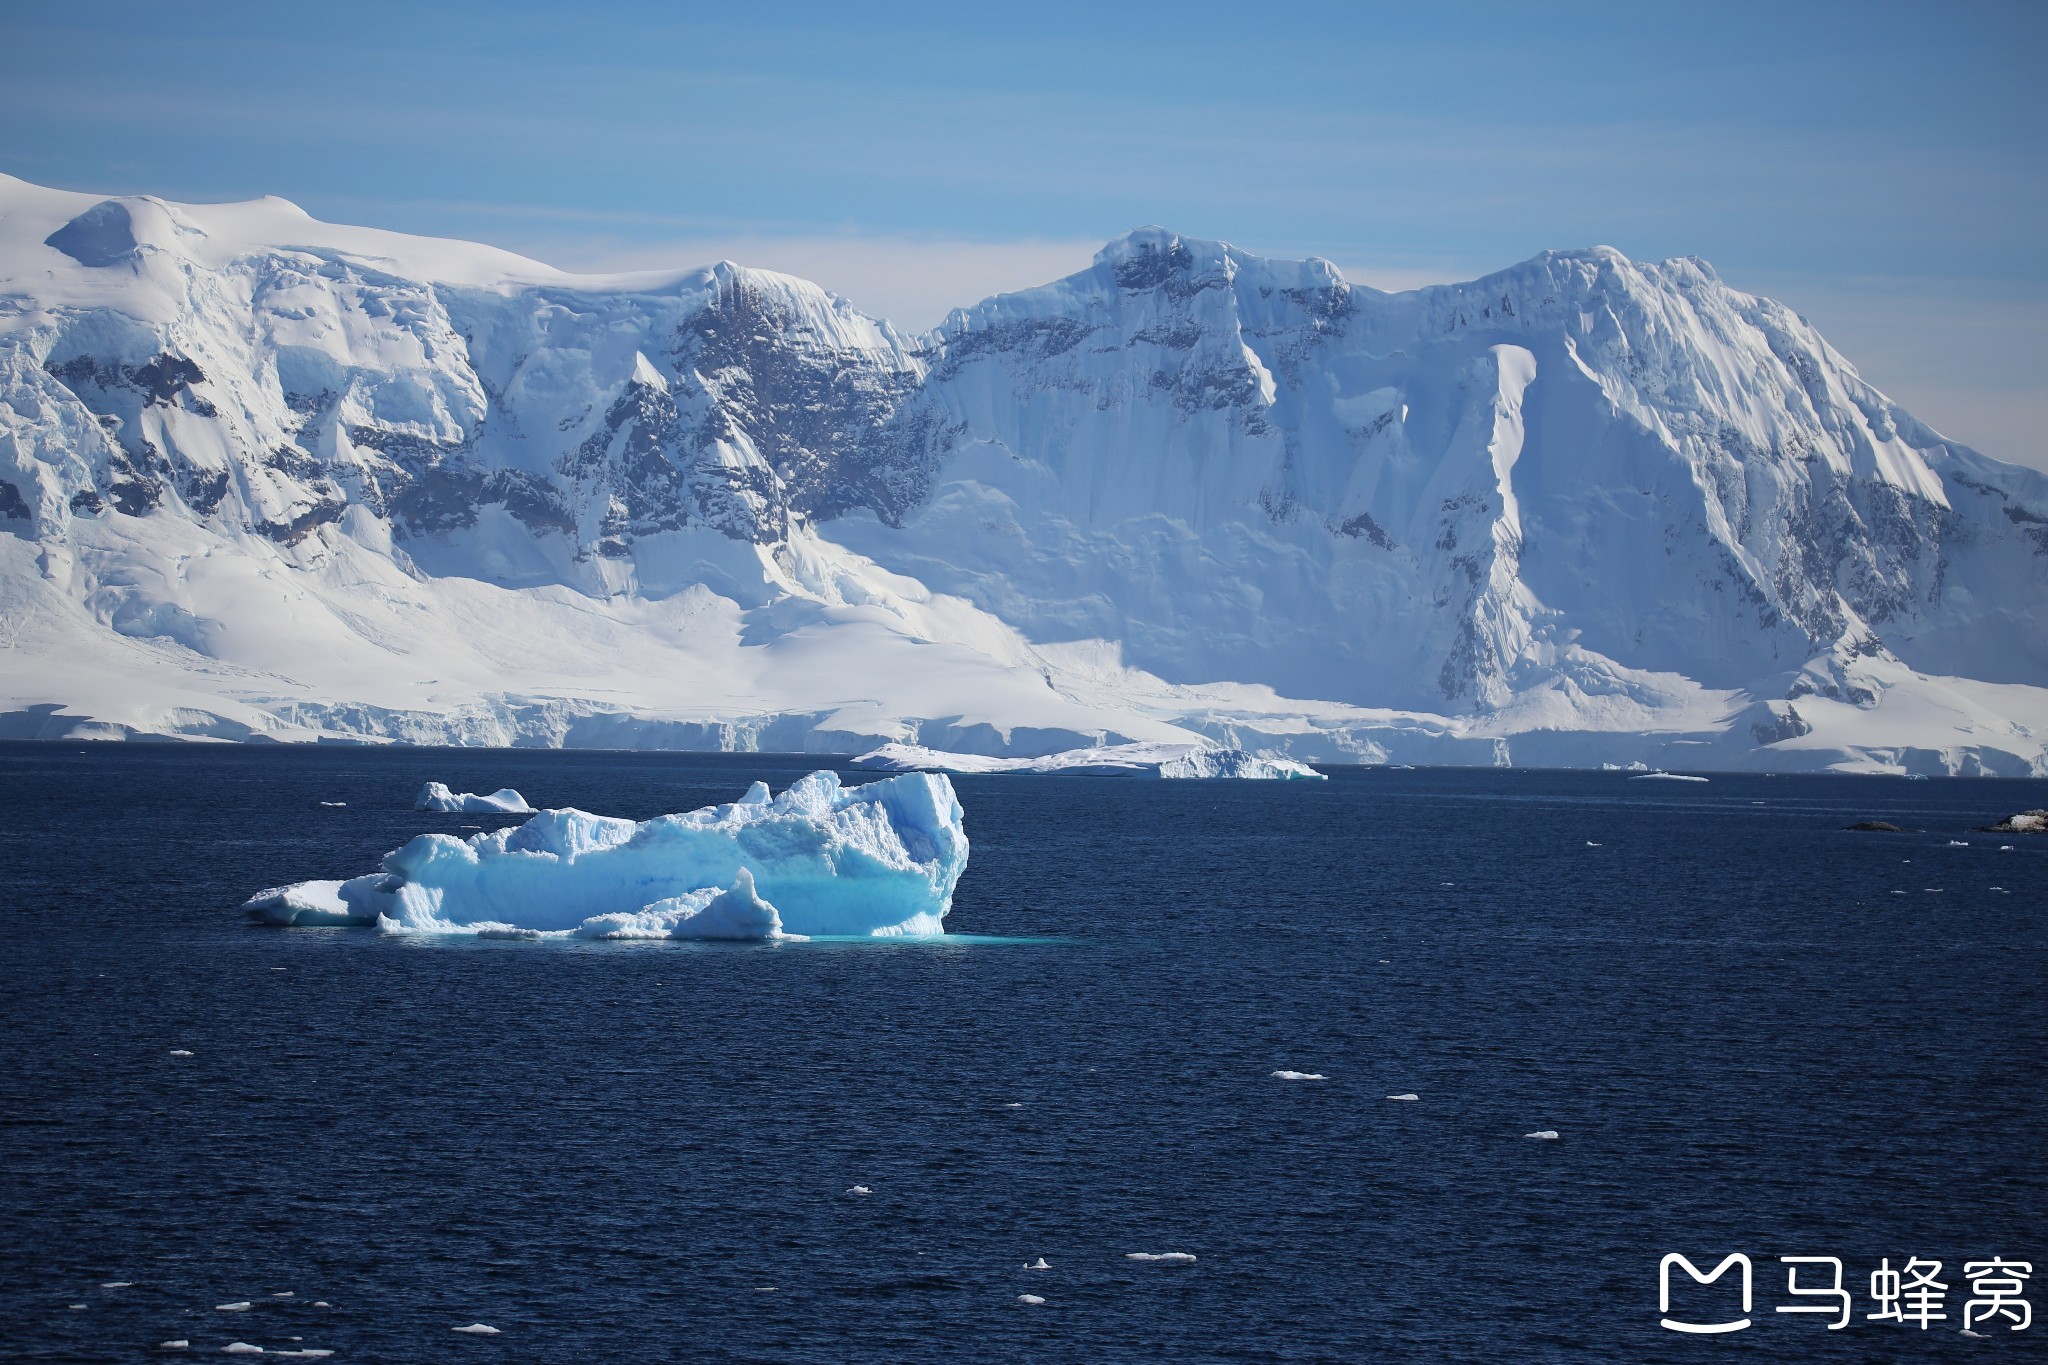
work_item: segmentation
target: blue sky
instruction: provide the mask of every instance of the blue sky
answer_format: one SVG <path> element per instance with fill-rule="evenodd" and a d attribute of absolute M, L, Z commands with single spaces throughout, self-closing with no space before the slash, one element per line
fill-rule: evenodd
<path fill-rule="evenodd" d="M 364 4 L 111 3 L 0 3 L 0 169 L 44 184 L 199 201 L 280 193 L 325 218 L 486 240 L 569 268 L 689 264 L 724 256 L 809 276 L 902 323 L 927 326 L 950 305 L 1078 269 L 1108 236 L 1149 221 L 1275 254 L 1318 254 L 1383 287 L 1473 276 L 1548 248 L 1606 242 L 1636 256 L 1703 255 L 1733 284 L 1782 297 L 1809 315 L 1871 377 L 1940 428 L 2003 457 L 2048 466 L 2048 84 L 2034 67 L 2048 51 L 2048 3 L 1021 5 L 1017 6 Z"/>

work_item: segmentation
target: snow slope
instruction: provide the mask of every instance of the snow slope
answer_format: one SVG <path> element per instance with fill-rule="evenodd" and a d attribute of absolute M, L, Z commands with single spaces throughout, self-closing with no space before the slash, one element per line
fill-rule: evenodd
<path fill-rule="evenodd" d="M 1075 277 L 959 310 L 930 335 L 904 336 L 802 280 L 727 264 L 667 274 L 578 278 L 491 248 L 318 223 L 282 200 L 202 206 L 55 192 L 0 177 L 0 736 L 182 736 L 857 751 L 892 740 L 957 753 L 1031 756 L 1108 744 L 1219 744 L 1320 760 L 2048 772 L 2048 479 L 1948 442 L 1875 391 L 1795 313 L 1726 286 L 1699 260 L 1637 263 L 1607 248 L 1550 253 L 1475 282 L 1390 295 L 1350 284 L 1325 262 L 1278 262 L 1151 228 L 1125 235 Z"/>

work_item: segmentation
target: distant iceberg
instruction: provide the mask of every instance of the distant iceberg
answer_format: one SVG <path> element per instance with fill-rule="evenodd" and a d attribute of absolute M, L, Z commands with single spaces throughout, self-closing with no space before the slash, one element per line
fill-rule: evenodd
<path fill-rule="evenodd" d="M 1704 783 L 1709 781 L 1707 777 L 1672 773 L 1660 770 L 1634 773 L 1628 780 L 1658 780 L 1697 783 Z"/>
<path fill-rule="evenodd" d="M 447 785 L 437 782 L 429 782 L 422 788 L 415 801 L 415 809 L 443 813 L 476 813 L 531 814 L 533 809 L 519 792 L 511 788 L 504 788 L 487 795 L 453 792 Z"/>
<path fill-rule="evenodd" d="M 1037 758 L 1004 758 L 940 751 L 912 744 L 890 743 L 852 760 L 856 766 L 887 771 L 921 771 L 963 774 L 1043 774 L 1204 779 L 1225 778 L 1272 780 L 1301 779 L 1323 780 L 1326 776 L 1306 764 L 1290 758 L 1198 744 L 1127 744 L 1069 750 Z"/>
<path fill-rule="evenodd" d="M 373 925 L 388 931 L 527 938 L 772 940 L 821 936 L 918 936 L 939 934 L 969 852 L 960 807 L 947 776 L 916 772 L 847 789 L 831 771 L 805 777 L 776 798 L 758 781 L 740 801 L 638 822 L 569 809 L 542 811 L 524 824 L 463 839 L 445 834 L 422 834 L 384 858 L 382 871 L 344 881 L 310 881 L 261 891 L 244 903 L 251 918 L 277 925 Z"/>

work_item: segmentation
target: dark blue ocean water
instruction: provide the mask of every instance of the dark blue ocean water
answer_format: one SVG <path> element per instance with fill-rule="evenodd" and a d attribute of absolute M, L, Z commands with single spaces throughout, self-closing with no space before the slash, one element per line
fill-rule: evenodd
<path fill-rule="evenodd" d="M 1999 1255 L 2037 1266 L 2033 1305 L 2048 1310 L 2048 839 L 1972 834 L 1970 828 L 2048 799 L 2048 783 L 1720 776 L 1704 786 L 1541 771 L 1340 771 L 1325 785 L 998 777 L 957 780 L 973 848 L 950 925 L 1000 942 L 711 946 L 444 941 L 247 925 L 234 907 L 261 885 L 359 873 L 415 832 L 497 822 L 407 809 L 424 779 L 637 818 L 735 797 L 757 776 L 779 788 L 815 764 L 793 757 L 76 746 L 0 748 L 0 1357 L 33 1360 L 161 1359 L 160 1341 L 334 1349 L 337 1361 L 1481 1360 L 1934 1359 L 2040 1353 L 2048 1322 L 1986 1342 L 1960 1337 L 1964 1262 Z M 1658 1327 L 1658 1259 L 1675 1250 L 1705 1267 L 1738 1250 L 1756 1263 L 1754 1327 L 1725 1338 L 1684 1338 Z M 1944 1261 L 1948 1320 L 1925 1332 L 1865 1322 L 1869 1271 L 1916 1256 Z M 1857 1321 L 1782 1314 L 1785 1254 L 1842 1257 Z M 1675 1314 L 1732 1318 L 1734 1298 L 1680 1283 Z M 1874 816 L 1924 832 L 1852 835 L 1840 826 Z M 1195 1253 L 1191 1267 L 1130 1262 L 1131 1251 Z"/>

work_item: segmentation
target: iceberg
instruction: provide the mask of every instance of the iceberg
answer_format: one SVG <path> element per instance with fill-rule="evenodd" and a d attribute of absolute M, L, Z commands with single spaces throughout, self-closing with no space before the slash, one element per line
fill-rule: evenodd
<path fill-rule="evenodd" d="M 815 937 L 939 936 L 970 847 L 953 787 L 943 774 L 912 773 L 848 788 L 832 772 L 820 770 L 775 797 L 758 781 L 740 801 L 638 822 L 571 809 L 545 810 L 519 826 L 460 837 L 424 833 L 384 857 L 382 870 L 345 881 L 310 881 L 258 891 L 242 907 L 256 921 L 283 926 L 360 925 L 398 932 L 525 938 L 786 940 Z"/>
<path fill-rule="evenodd" d="M 508 787 L 486 795 L 452 792 L 447 785 L 437 782 L 429 782 L 422 788 L 415 801 L 415 809 L 443 813 L 477 813 L 532 814 L 533 809 L 519 792 Z"/>
<path fill-rule="evenodd" d="M 889 771 L 926 771 L 965 774 L 1017 773 L 1045 775 L 1126 776 L 1193 779 L 1230 778 L 1262 780 L 1323 779 L 1327 776 L 1304 763 L 1286 757 L 1199 744 L 1124 744 L 1075 749 L 1035 758 L 1006 758 L 950 752 L 894 741 L 853 759 L 854 766 Z"/>

